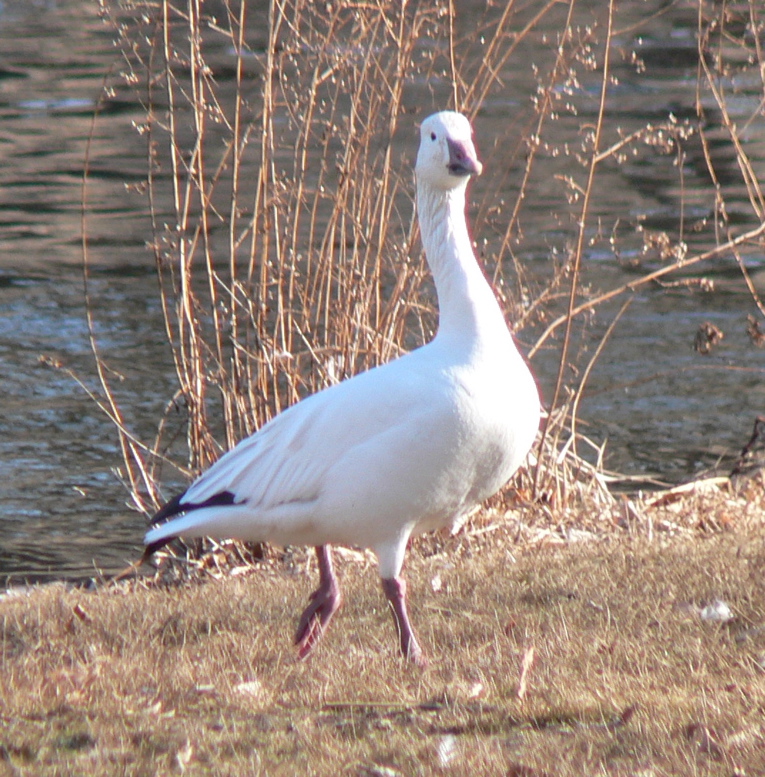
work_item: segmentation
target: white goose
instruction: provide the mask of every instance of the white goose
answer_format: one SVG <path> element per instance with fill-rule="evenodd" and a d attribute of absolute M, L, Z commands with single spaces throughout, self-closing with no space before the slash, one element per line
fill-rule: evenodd
<path fill-rule="evenodd" d="M 498 303 L 474 257 L 465 217 L 465 196 L 468 177 L 481 172 L 467 118 L 446 110 L 423 121 L 416 165 L 418 215 L 426 256 L 435 279 L 440 313 L 438 333 L 430 343 L 402 357 L 319 392 L 287 409 L 224 455 L 183 493 L 159 509 L 145 538 L 145 558 L 175 537 L 214 537 L 316 546 L 320 582 L 299 622 L 296 638 L 300 657 L 309 655 L 342 601 L 331 558 L 330 544 L 364 546 L 376 552 L 384 593 L 392 605 L 403 654 L 422 667 L 427 662 L 412 629 L 406 609 L 406 585 L 401 573 L 407 543 L 411 535 L 449 526 L 504 485 L 524 461 L 539 425 L 539 400 L 535 383 L 511 336 Z"/>

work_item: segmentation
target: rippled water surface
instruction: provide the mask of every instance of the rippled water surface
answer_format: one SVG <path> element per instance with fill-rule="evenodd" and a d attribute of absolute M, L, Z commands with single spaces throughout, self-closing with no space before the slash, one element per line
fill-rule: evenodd
<path fill-rule="evenodd" d="M 129 426 L 147 438 L 175 387 L 170 354 L 165 343 L 152 257 L 144 245 L 150 234 L 145 197 L 131 185 L 146 176 L 145 142 L 133 127 L 145 117 L 134 92 L 126 88 L 101 100 L 103 77 L 120 64 L 112 30 L 97 17 L 97 3 L 16 1 L 0 4 L 0 461 L 0 575 L 65 575 L 120 568 L 138 553 L 145 519 L 126 507 L 127 494 L 112 471 L 121 464 L 115 433 L 84 388 L 97 387 L 85 311 L 82 269 L 82 170 L 92 132 L 86 210 L 92 272 L 88 288 L 96 314 L 95 338 L 112 368 L 125 379 L 113 378 Z M 580 412 L 584 430 L 598 443 L 607 438 L 608 465 L 622 472 L 681 480 L 736 452 L 747 438 L 754 416 L 765 409 L 765 352 L 753 347 L 746 334 L 746 315 L 756 311 L 730 256 L 702 268 L 718 284 L 713 294 L 648 286 L 637 292 L 596 365 Z M 702 225 L 686 235 L 691 251 L 712 247 L 710 228 L 703 226 L 710 210 L 702 149 L 690 142 L 684 164 L 685 190 L 679 190 L 675 173 L 665 173 L 666 158 L 642 158 L 606 169 L 600 176 L 593 210 L 609 225 L 621 218 L 613 237 L 618 256 L 593 240 L 584 281 L 605 290 L 636 277 L 635 260 L 650 264 L 634 234 L 637 219 L 651 229 L 676 231 L 680 218 Z M 672 112 L 680 118 L 694 114 L 696 9 L 675 8 L 640 30 L 645 73 L 619 60 L 614 65 L 619 80 L 610 93 L 608 111 L 629 131 Z M 526 217 L 520 257 L 532 277 L 546 277 L 554 254 L 563 255 L 574 232 L 550 210 L 562 185 L 551 155 L 549 184 L 529 193 L 535 204 Z M 487 160 L 498 160 L 515 111 L 529 104 L 533 48 L 508 62 L 504 92 L 491 96 L 477 121 L 478 145 Z M 731 202 L 747 227 L 748 209 L 731 148 L 722 140 L 712 148 Z M 593 120 L 597 107 L 598 75 L 584 73 L 580 89 L 591 92 L 590 115 L 563 116 L 553 129 L 556 144 L 577 143 L 581 124 Z M 747 137 L 747 151 L 760 180 L 765 180 L 765 120 L 761 117 Z M 691 348 L 697 328 L 708 320 L 725 332 L 724 342 L 706 357 Z M 558 341 L 534 357 L 534 368 L 548 397 L 556 374 Z M 497 196 L 498 176 L 489 174 L 476 183 L 474 197 L 481 214 Z M 731 111 L 747 118 L 763 92 L 756 83 L 743 86 Z M 590 350 L 596 346 L 619 305 L 601 311 L 588 330 Z M 45 364 L 52 360 L 75 372 L 86 386 L 79 386 L 68 372 Z M 512 193 L 520 168 L 515 168 L 502 184 Z M 754 273 L 762 267 L 761 254 L 745 257 Z M 626 51 L 637 44 L 627 30 L 621 34 Z"/>

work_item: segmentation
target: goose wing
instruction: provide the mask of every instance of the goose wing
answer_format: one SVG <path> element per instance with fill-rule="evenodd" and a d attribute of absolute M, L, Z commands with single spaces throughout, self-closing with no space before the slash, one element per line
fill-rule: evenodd
<path fill-rule="evenodd" d="M 410 480 L 411 499 L 418 499 L 430 472 L 438 470 L 439 449 L 445 450 L 450 446 L 438 443 L 439 431 L 451 428 L 447 382 L 435 379 L 427 347 L 314 394 L 283 412 L 225 454 L 178 497 L 170 501 L 155 517 L 155 523 L 186 513 L 150 531 L 145 539 L 148 545 L 185 533 L 192 537 L 205 534 L 297 543 L 314 543 L 330 531 L 333 537 L 347 530 L 349 541 L 363 542 L 366 531 L 358 526 L 379 516 L 357 516 L 345 496 L 361 492 L 384 496 L 376 507 L 389 515 L 407 508 L 401 501 L 408 493 L 397 487 L 394 478 Z"/>

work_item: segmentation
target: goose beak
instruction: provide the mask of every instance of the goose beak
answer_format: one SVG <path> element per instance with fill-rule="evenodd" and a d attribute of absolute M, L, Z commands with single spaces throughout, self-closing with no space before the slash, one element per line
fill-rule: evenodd
<path fill-rule="evenodd" d="M 482 171 L 482 163 L 478 160 L 472 144 L 453 140 L 447 137 L 447 142 L 449 153 L 449 161 L 447 166 L 450 173 L 456 176 L 480 175 Z"/>

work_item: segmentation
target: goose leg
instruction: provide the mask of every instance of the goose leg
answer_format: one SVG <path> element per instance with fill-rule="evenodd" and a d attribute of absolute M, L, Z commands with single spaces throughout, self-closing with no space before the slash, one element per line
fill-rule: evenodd
<path fill-rule="evenodd" d="M 401 651 L 405 657 L 414 662 L 419 668 L 427 667 L 428 661 L 417 641 L 409 619 L 406 604 L 406 582 L 403 577 L 382 578 L 382 588 L 392 607 L 400 640 Z"/>
<path fill-rule="evenodd" d="M 319 571 L 320 583 L 318 589 L 311 595 L 309 604 L 301 616 L 294 642 L 298 645 L 298 654 L 301 659 L 307 658 L 322 636 L 332 617 L 339 607 L 342 601 L 339 585 L 334 573 L 330 545 L 323 545 L 316 548 Z"/>

